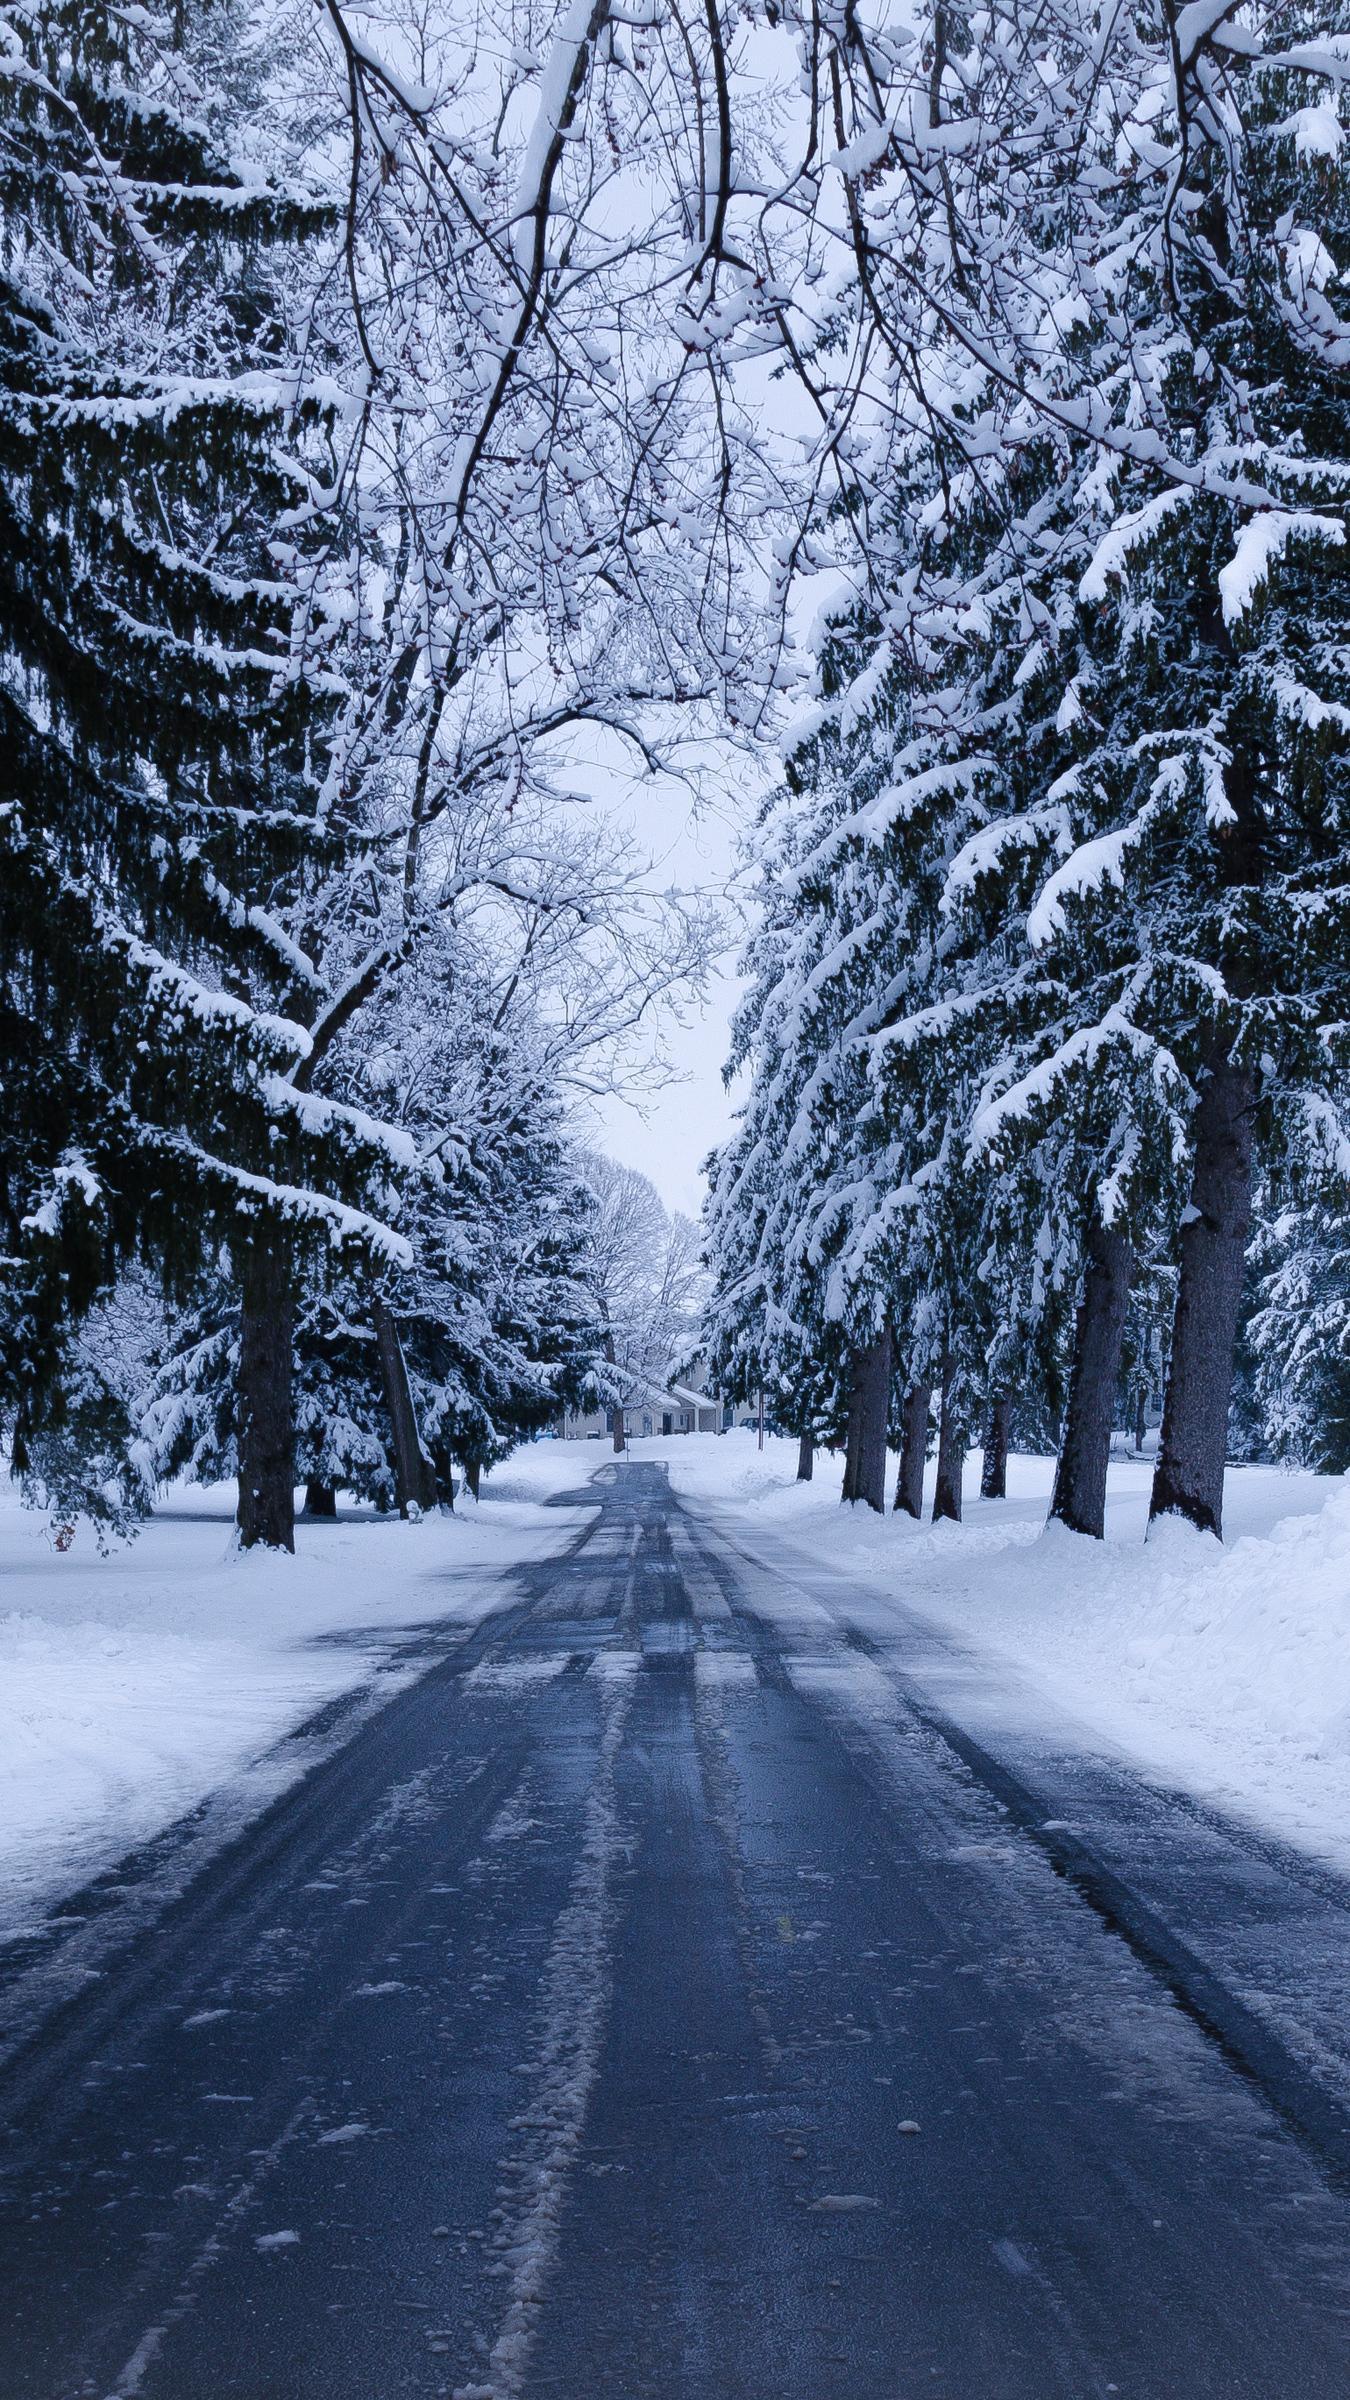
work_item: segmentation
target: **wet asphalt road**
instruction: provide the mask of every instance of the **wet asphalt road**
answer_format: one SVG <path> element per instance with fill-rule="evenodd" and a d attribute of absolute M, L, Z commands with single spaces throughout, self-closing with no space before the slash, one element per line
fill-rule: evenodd
<path fill-rule="evenodd" d="M 0 2400 L 398 2400 L 402 2394 L 640 2400 L 1333 2400 L 1350 2393 L 1350 2207 L 1297 2139 L 944 1742 L 841 1638 L 789 1639 L 748 1609 L 736 1554 L 646 1466 L 623 1464 L 589 1490 L 599 1512 L 562 1558 L 520 1572 L 516 1599 L 389 1704 L 221 1857 L 14 2061 L 0 2097 Z"/>

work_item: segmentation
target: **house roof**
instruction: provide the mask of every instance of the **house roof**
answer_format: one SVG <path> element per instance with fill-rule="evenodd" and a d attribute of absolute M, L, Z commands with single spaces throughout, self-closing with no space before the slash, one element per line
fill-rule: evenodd
<path fill-rule="evenodd" d="M 673 1380 L 664 1385 L 656 1383 L 633 1369 L 620 1366 L 612 1369 L 614 1384 L 621 1396 L 621 1404 L 626 1408 L 638 1407 L 673 1413 L 715 1406 L 715 1396 Z M 602 1410 L 613 1404 L 597 1399 L 595 1409 Z"/>

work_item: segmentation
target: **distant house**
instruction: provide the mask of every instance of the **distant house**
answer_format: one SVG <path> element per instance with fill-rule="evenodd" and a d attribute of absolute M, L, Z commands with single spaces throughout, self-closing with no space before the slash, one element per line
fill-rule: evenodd
<path fill-rule="evenodd" d="M 681 1360 L 678 1367 L 679 1381 L 672 1383 L 672 1391 L 686 1391 L 699 1410 L 699 1429 L 728 1431 L 735 1427 L 750 1429 L 758 1424 L 758 1407 L 756 1403 L 734 1402 L 711 1390 L 706 1352 L 698 1351 L 691 1356 Z"/>
<path fill-rule="evenodd" d="M 623 1407 L 623 1424 L 626 1437 L 636 1438 L 661 1432 L 688 1431 L 692 1428 L 681 1420 L 684 1410 L 674 1395 L 657 1386 L 629 1377 Z M 565 1411 L 560 1430 L 565 1439 L 600 1439 L 610 1436 L 612 1429 L 612 1409 L 595 1407 Z"/>
<path fill-rule="evenodd" d="M 701 1432 L 728 1431 L 736 1422 L 748 1425 L 755 1423 L 755 1411 L 735 1407 L 707 1388 L 706 1363 L 699 1357 L 688 1367 L 686 1376 L 659 1384 L 633 1373 L 621 1374 L 624 1389 L 623 1424 L 625 1439 L 637 1439 Z M 612 1436 L 611 1410 L 597 1406 L 566 1411 L 557 1429 L 561 1438 L 572 1440 L 599 1440 Z"/>
<path fill-rule="evenodd" d="M 673 1382 L 670 1388 L 688 1422 L 681 1430 L 721 1431 L 721 1406 L 716 1395 L 698 1390 L 684 1383 Z"/>
<path fill-rule="evenodd" d="M 717 1407 L 686 1387 L 658 1385 L 632 1373 L 624 1377 L 623 1425 L 625 1437 L 635 1439 L 701 1430 L 717 1430 Z M 612 1411 L 596 1406 L 564 1413 L 561 1430 L 564 1439 L 601 1439 L 612 1432 Z"/>

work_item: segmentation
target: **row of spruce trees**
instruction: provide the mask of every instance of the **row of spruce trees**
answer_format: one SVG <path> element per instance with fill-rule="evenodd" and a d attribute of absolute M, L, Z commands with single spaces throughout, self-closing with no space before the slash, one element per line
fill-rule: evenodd
<path fill-rule="evenodd" d="M 1151 1511 L 1219 1533 L 1236 1372 L 1240 1439 L 1326 1468 L 1350 1466 L 1350 1033 L 1350 335 L 1341 300 L 1350 235 L 1336 49 L 1298 9 L 1246 33 L 1223 12 L 1063 8 L 1040 15 L 935 11 L 907 192 L 867 167 L 851 222 L 868 273 L 869 340 L 932 304 L 923 356 L 899 352 L 883 416 L 884 472 L 863 456 L 835 533 L 851 585 L 822 642 L 816 708 L 761 825 L 763 922 L 750 944 L 732 1065 L 750 1078 L 741 1123 L 713 1163 L 714 1364 L 731 1389 L 765 1388 L 795 1430 L 846 1445 L 845 1495 L 880 1507 L 887 1440 L 903 1452 L 895 1505 L 918 1513 L 932 1407 L 939 1417 L 937 1515 L 959 1516 L 965 1444 L 985 1434 L 990 1490 L 1009 1436 L 1060 1446 L 1052 1515 L 1100 1536 L 1111 1429 L 1165 1391 Z"/>
<path fill-rule="evenodd" d="M 576 1391 L 595 1346 L 594 1306 L 579 1280 L 587 1209 L 548 1076 L 531 1078 L 527 1027 L 463 958 L 427 954 L 355 1043 L 314 1048 L 329 933 L 316 899 L 377 873 L 361 795 L 329 773 L 329 735 L 343 693 L 350 610 L 325 604 L 354 533 L 334 503 L 336 361 L 297 352 L 287 283 L 306 242 L 334 234 L 331 200 L 286 175 L 256 125 L 249 11 L 227 4 L 164 13 L 48 0 L 0 8 L 0 1219 L 0 1416 L 16 1469 L 55 1512 L 126 1525 L 168 1472 L 238 1473 L 242 1539 L 290 1545 L 296 1474 L 325 1509 L 338 1482 L 405 1508 L 442 1498 Z M 119 1374 L 118 1308 L 151 1327 Z"/>

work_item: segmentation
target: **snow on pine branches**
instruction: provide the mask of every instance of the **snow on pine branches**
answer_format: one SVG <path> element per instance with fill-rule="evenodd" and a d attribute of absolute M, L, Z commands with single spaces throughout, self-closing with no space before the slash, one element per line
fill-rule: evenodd
<path fill-rule="evenodd" d="M 206 82 L 222 10 L 182 10 L 176 22 L 71 0 L 0 9 L 0 199 L 5 255 L 0 324 L 6 366 L 0 410 L 0 714 L 4 727 L 0 1035 L 6 1060 L 3 1393 L 18 1463 L 64 1414 L 63 1367 L 73 1319 L 131 1254 L 154 1258 L 168 1283 L 183 1282 L 220 1240 L 245 1249 L 258 1225 L 280 1221 L 297 1240 L 397 1253 L 386 1219 L 393 1159 L 379 1128 L 335 1109 L 320 1118 L 289 1081 L 306 1039 L 293 1017 L 311 978 L 280 921 L 344 837 L 316 826 L 317 771 L 334 694 L 324 644 L 301 639 L 314 580 L 303 535 L 280 566 L 273 542 L 306 501 L 323 412 L 303 405 L 279 296 L 288 246 L 320 229 L 326 208 L 310 187 L 232 147 L 241 94 Z"/>
<path fill-rule="evenodd" d="M 1345 61 L 1312 12 L 1145 9 L 1120 17 L 1068 0 L 1045 11 L 931 9 L 910 34 L 812 19 L 813 88 L 828 95 L 840 205 L 824 213 L 820 244 L 833 259 L 810 369 L 840 501 L 823 532 L 868 600 L 877 633 L 849 671 L 883 687 L 882 660 L 900 660 L 896 740 L 938 742 L 948 806 L 946 881 L 927 918 L 934 967 L 920 1002 L 877 1027 L 862 1010 L 836 1037 L 846 1055 L 868 1052 L 874 1109 L 851 1114 L 850 1195 L 870 1194 L 851 1248 L 878 1256 L 904 1190 L 955 1190 L 971 1239 L 945 1224 L 920 1306 L 980 1324 L 968 1371 L 986 1401 L 1043 1319 L 1064 1358 L 1063 1298 L 1087 1265 L 1073 1350 L 1066 1441 L 1087 1480 L 1056 1513 L 1100 1531 L 1100 1486 L 1132 1279 L 1158 1303 L 1158 1269 L 1181 1263 L 1155 1508 L 1219 1530 L 1229 1385 L 1256 1148 L 1274 1177 L 1324 1143 L 1344 1094 L 1346 790 L 1344 506 L 1350 461 L 1337 289 L 1350 253 L 1336 114 Z M 900 841 L 910 786 L 878 803 L 865 773 L 855 777 L 850 838 L 878 856 L 860 923 L 905 922 L 926 875 Z M 916 1304 L 897 1263 L 879 1276 L 873 1313 L 890 1311 L 903 1348 Z M 917 955 L 881 950 L 878 989 Z M 786 1192 L 783 1206 L 809 1220 L 819 1194 Z M 833 1317 L 834 1280 L 814 1292 L 816 1322 Z M 838 842 L 838 795 L 830 791 L 819 818 Z M 1042 1362 L 1032 1379 L 1056 1403 L 1055 1374 Z"/>
<path fill-rule="evenodd" d="M 714 1176 L 717 1354 L 726 1375 L 783 1393 L 802 1430 L 847 1429 L 850 1489 L 874 1499 L 891 1406 L 920 1450 L 941 1388 L 943 1507 L 960 1509 L 954 1461 L 979 1416 L 1066 1425 L 1055 1513 L 1095 1531 L 1116 1384 L 1171 1344 L 1155 1509 L 1219 1530 L 1227 1404 L 1254 1186 L 1288 1288 L 1314 1293 L 1302 1227 L 1336 1220 L 1345 1153 L 1347 804 L 1345 43 L 1315 9 L 1082 0 L 865 10 L 471 6 L 192 0 L 170 20 L 68 0 L 1 4 L 1 668 L 6 1287 L 0 1376 L 20 1445 L 59 1415 L 70 1323 L 137 1252 L 207 1330 L 238 1312 L 236 1416 L 245 1538 L 288 1540 L 295 1441 L 292 1348 L 338 1331 L 351 1472 L 372 1471 L 351 1342 L 370 1325 L 403 1503 L 431 1473 L 420 1421 L 447 1423 L 468 1462 L 583 1349 L 566 1236 L 489 1403 L 503 1322 L 492 1260 L 473 1284 L 464 1246 L 497 1170 L 486 1127 L 509 1087 L 524 1188 L 570 1189 L 559 1133 L 567 1092 L 650 1064 L 653 1012 L 696 986 L 714 937 L 706 914 L 595 823 L 597 798 L 671 771 L 697 787 L 741 744 L 768 741 L 809 619 L 816 684 L 757 843 L 765 903 L 734 1043 L 751 1092 Z M 415 1099 L 379 1062 L 421 1053 L 425 1009 L 444 1054 Z"/>
<path fill-rule="evenodd" d="M 53 774 L 5 819 L 25 894 L 13 920 L 11 1010 L 75 1032 L 97 1055 L 42 1135 L 47 1156 L 86 1162 L 52 1210 L 28 1171 L 43 1145 L 17 1139 L 16 1195 L 40 1259 L 15 1297 L 12 1388 L 30 1412 L 44 1384 L 60 1408 L 59 1341 L 39 1370 L 37 1320 L 92 1297 L 132 1247 L 159 1257 L 173 1300 L 194 1299 L 227 1248 L 244 1296 L 237 1364 L 243 1536 L 289 1542 L 293 1472 L 292 1327 L 334 1275 L 409 1297 L 420 1265 L 408 1233 L 422 1163 L 349 1098 L 353 1051 L 411 991 L 417 962 L 494 922 L 521 929 L 531 1007 L 548 957 L 548 1075 L 533 1079 L 538 1141 L 548 1149 L 559 1075 L 602 1081 L 642 1061 L 653 1010 L 698 973 L 710 939 L 700 907 L 654 891 L 638 858 L 584 823 L 595 784 L 666 763 L 733 684 L 753 717 L 771 680 L 776 635 L 740 592 L 744 532 L 777 498 L 699 324 L 720 299 L 731 161 L 711 174 L 677 30 L 545 7 L 518 13 L 504 49 L 453 4 L 401 20 L 334 4 L 304 18 L 268 0 L 199 0 L 168 20 L 54 3 L 4 11 L 0 88 L 12 105 L 13 327 L 25 355 L 10 433 L 47 443 L 6 485 L 18 508 L 61 528 L 35 621 L 67 639 L 60 591 L 86 610 L 63 657 L 17 654 L 9 691 L 35 755 L 62 741 Z M 44 920 L 62 933 L 41 983 L 26 932 Z M 450 976 L 442 1040 L 454 1047 L 457 984 Z"/>

